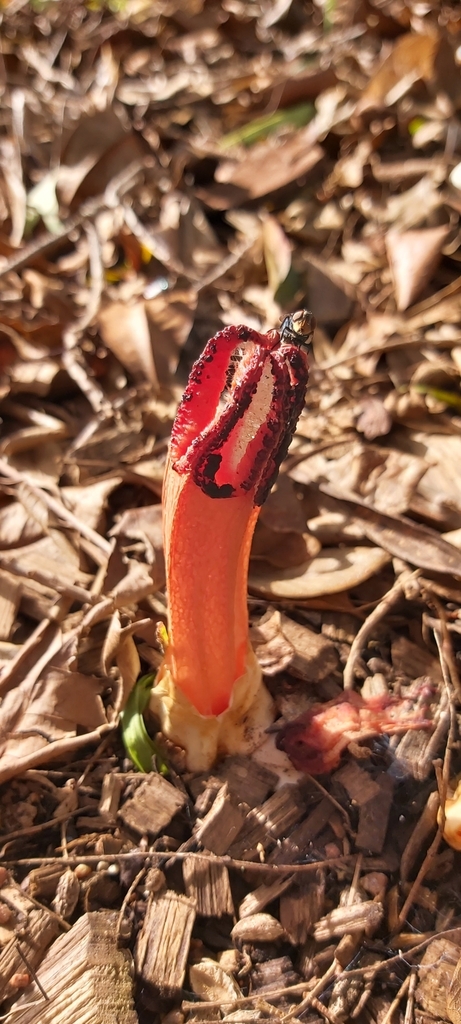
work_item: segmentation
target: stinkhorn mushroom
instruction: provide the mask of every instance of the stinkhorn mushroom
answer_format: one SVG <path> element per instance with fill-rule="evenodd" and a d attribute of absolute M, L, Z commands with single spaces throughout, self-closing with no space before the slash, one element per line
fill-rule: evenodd
<path fill-rule="evenodd" d="M 201 357 L 194 364 L 173 425 L 163 489 L 164 529 L 168 607 L 168 644 L 152 693 L 150 708 L 159 719 L 164 735 L 185 750 L 189 770 L 208 770 L 218 755 L 250 749 L 272 719 L 272 701 L 262 682 L 262 673 L 248 640 L 247 579 L 251 540 L 261 504 L 266 499 L 291 440 L 304 403 L 308 374 L 305 346 L 312 336 L 315 320 L 304 309 L 286 318 L 279 329 L 263 334 L 244 326 L 225 327 L 208 342 Z"/>

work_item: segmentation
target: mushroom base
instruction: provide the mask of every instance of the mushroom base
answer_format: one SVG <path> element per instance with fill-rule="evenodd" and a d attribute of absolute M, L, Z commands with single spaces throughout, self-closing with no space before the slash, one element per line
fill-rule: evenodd
<path fill-rule="evenodd" d="M 187 769 L 191 771 L 208 771 L 218 758 L 231 754 L 252 752 L 264 741 L 266 728 L 274 721 L 274 704 L 263 683 L 261 669 L 252 649 L 248 647 L 246 670 L 235 682 L 228 708 L 218 716 L 202 716 L 174 682 L 166 658 L 160 669 L 150 698 L 149 709 L 160 721 L 161 730 L 168 739 L 185 750 Z"/>

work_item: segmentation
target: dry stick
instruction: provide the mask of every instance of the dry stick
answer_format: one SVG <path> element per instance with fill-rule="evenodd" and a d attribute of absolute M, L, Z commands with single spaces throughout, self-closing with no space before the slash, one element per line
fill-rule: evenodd
<path fill-rule="evenodd" d="M 83 357 L 77 349 L 78 341 L 86 329 L 97 315 L 100 307 L 104 283 L 104 270 L 100 243 L 96 229 L 92 223 L 88 221 L 85 225 L 89 251 L 91 285 L 89 298 L 84 314 L 72 325 L 63 332 L 63 341 L 62 364 L 68 373 L 88 400 L 94 412 L 106 418 L 111 417 L 113 413 L 111 405 L 100 386 L 88 374 Z"/>
<path fill-rule="evenodd" d="M 410 976 L 409 974 L 401 985 L 395 997 L 381 1021 L 381 1024 L 390 1024 L 395 1011 L 399 1006 L 409 987 L 410 981 Z"/>
<path fill-rule="evenodd" d="M 404 1020 L 404 1024 L 410 1024 L 413 1019 L 414 1013 L 415 993 L 418 976 L 415 968 L 412 968 L 410 979 L 407 1002 Z"/>
<path fill-rule="evenodd" d="M 148 851 L 136 850 L 125 853 L 114 853 L 103 855 L 80 855 L 68 856 L 66 860 L 66 866 L 72 867 L 81 864 L 98 865 L 102 859 L 110 863 L 120 863 L 143 859 L 161 862 L 168 858 L 177 860 L 191 858 L 215 865 L 219 864 L 243 872 L 253 871 L 257 874 L 276 875 L 287 873 L 309 873 L 322 868 L 343 867 L 351 861 L 356 861 L 357 854 L 352 854 L 299 865 L 287 864 L 271 864 L 233 859 L 227 856 L 218 858 L 214 855 L 189 851 Z M 62 857 L 45 857 L 3 860 L 3 866 L 8 867 L 26 866 L 31 867 L 62 863 Z M 57 819 L 45 824 L 51 827 Z M 45 823 L 41 826 L 32 826 L 32 828 L 44 827 Z M 83 813 L 81 808 L 78 813 Z"/>
<path fill-rule="evenodd" d="M 359 1016 L 369 999 L 373 990 L 374 982 L 375 978 L 373 978 L 366 981 L 357 1003 L 351 1013 L 351 1019 L 354 1020 Z"/>
<path fill-rule="evenodd" d="M 314 999 L 318 1002 L 317 997 L 323 992 L 337 972 L 338 963 L 334 958 L 333 962 L 322 977 L 318 980 L 312 989 L 305 997 L 302 1001 L 281 1018 L 281 1024 L 284 1024 L 293 1017 L 301 1014 L 311 1005 Z"/>
<path fill-rule="evenodd" d="M 352 644 L 344 671 L 344 690 L 350 690 L 354 688 L 355 664 L 370 635 L 381 620 L 399 600 L 404 587 L 410 579 L 416 578 L 421 571 L 417 570 L 410 574 L 402 573 L 391 588 L 378 605 L 371 613 L 360 628 Z"/>
<path fill-rule="evenodd" d="M 75 584 L 65 583 L 60 583 L 54 573 L 45 570 L 35 569 L 25 570 L 19 563 L 4 557 L 0 556 L 0 568 L 3 569 L 20 578 L 32 580 L 48 588 L 51 588 L 59 594 L 82 604 L 97 604 L 100 598 L 96 597 L 84 588 Z"/>
<path fill-rule="evenodd" d="M 119 940 L 124 916 L 126 908 L 130 901 L 132 896 L 141 880 L 147 872 L 148 868 L 148 865 L 144 865 L 135 877 L 128 889 L 122 902 L 121 908 L 118 916 L 116 930 L 116 935 L 117 943 Z"/>
<path fill-rule="evenodd" d="M 332 804 L 340 813 L 345 820 L 347 828 L 351 832 L 353 831 L 349 815 L 345 808 L 327 791 L 315 777 L 307 773 L 306 776 L 313 785 L 322 793 L 325 798 L 329 800 Z"/>
<path fill-rule="evenodd" d="M 53 621 L 50 614 L 40 622 L 36 628 L 7 665 L 7 666 L 0 674 L 0 694 L 3 695 L 3 691 L 7 689 L 12 675 L 21 665 L 27 657 L 31 650 L 39 644 L 52 621 Z"/>
<path fill-rule="evenodd" d="M 30 963 L 28 959 L 21 949 L 19 941 L 16 948 L 19 954 L 25 965 L 27 970 L 32 977 L 34 981 L 42 995 L 45 1000 L 49 1002 L 49 997 L 46 992 L 41 983 L 33 967 Z"/>
<path fill-rule="evenodd" d="M 102 724 L 96 729 L 88 733 L 52 742 L 29 754 L 16 759 L 14 763 L 10 763 L 6 768 L 0 769 L 0 784 L 23 773 L 23 772 L 68 753 L 72 753 L 92 743 L 100 741 L 102 736 L 118 727 L 116 722 Z"/>
<path fill-rule="evenodd" d="M 55 826 L 71 818 L 94 810 L 94 804 L 77 808 L 72 811 L 68 810 L 44 822 L 11 832 L 0 837 L 4 844 L 0 852 L 2 856 L 6 846 L 11 842 L 19 838 L 28 838 L 33 835 L 35 835 Z"/>
<path fill-rule="evenodd" d="M 14 886 L 17 891 L 24 897 L 28 899 L 30 903 L 42 912 L 45 910 L 48 915 L 55 920 L 64 931 L 70 931 L 72 926 L 60 915 L 49 907 L 46 907 L 32 896 L 29 892 L 25 891 L 15 880 L 10 880 L 10 884 Z M 2 900 L 4 900 L 4 896 L 2 896 Z"/>
<path fill-rule="evenodd" d="M 198 293 L 216 281 L 230 269 L 237 265 L 242 258 L 249 252 L 253 244 L 253 241 L 246 241 L 234 252 L 232 252 L 213 268 L 203 277 L 191 286 Z"/>
<path fill-rule="evenodd" d="M 338 1017 L 334 1015 L 323 1005 L 317 997 L 311 997 L 310 1004 L 315 1011 L 323 1017 L 331 1024 L 342 1024 L 343 1018 L 339 1021 Z M 299 1006 L 296 1006 L 292 1014 L 297 1017 L 299 1010 Z M 286 1019 L 281 1017 L 282 1021 Z"/>
<path fill-rule="evenodd" d="M 309 983 L 305 981 L 291 986 L 275 989 L 264 994 L 264 997 L 267 1002 L 277 1000 L 285 996 L 295 994 L 302 994 L 308 987 Z M 182 1012 L 209 1010 L 220 1010 L 222 1007 L 222 998 L 218 1001 L 214 1002 L 210 1001 L 196 1002 L 183 1001 L 181 1005 Z M 232 1005 L 236 1007 L 243 1007 L 261 999 L 261 993 L 256 992 L 251 995 L 239 997 L 232 999 Z M 299 1012 L 300 1006 L 296 1006 L 296 1011 Z"/>
<path fill-rule="evenodd" d="M 431 625 L 435 636 L 440 632 L 441 636 L 441 641 L 440 648 L 446 663 L 452 685 L 457 695 L 458 699 L 461 699 L 461 684 L 457 665 L 453 649 L 452 641 L 446 615 L 445 609 L 437 595 L 429 588 L 424 587 L 424 590 L 428 589 L 430 603 L 433 604 L 437 612 L 438 620 L 432 620 Z"/>

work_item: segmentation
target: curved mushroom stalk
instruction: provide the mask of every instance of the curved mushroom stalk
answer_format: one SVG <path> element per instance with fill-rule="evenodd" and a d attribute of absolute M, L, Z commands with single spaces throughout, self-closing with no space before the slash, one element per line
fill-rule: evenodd
<path fill-rule="evenodd" d="M 194 365 L 174 422 L 164 484 L 164 529 L 169 618 L 169 644 L 153 690 L 150 705 L 167 737 L 185 749 L 189 770 L 206 770 L 220 754 L 251 749 L 272 719 L 272 700 L 263 685 L 261 672 L 248 640 L 247 579 L 251 541 L 260 507 L 269 492 L 292 437 L 304 400 L 308 374 L 307 359 L 302 347 L 308 336 L 301 326 L 312 332 L 312 317 L 304 312 L 285 319 L 281 331 L 272 331 L 265 335 L 243 326 L 226 328 L 209 341 L 201 357 Z"/>

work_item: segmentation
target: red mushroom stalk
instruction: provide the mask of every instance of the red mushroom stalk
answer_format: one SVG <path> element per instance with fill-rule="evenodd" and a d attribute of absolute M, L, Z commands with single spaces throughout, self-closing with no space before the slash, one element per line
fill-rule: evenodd
<path fill-rule="evenodd" d="M 169 643 L 153 692 L 151 707 L 160 719 L 163 733 L 185 749 L 190 770 L 203 770 L 211 765 L 218 754 L 249 748 L 271 719 L 271 700 L 262 683 L 262 675 L 248 640 L 247 577 L 251 541 L 259 510 L 275 479 L 290 442 L 304 403 L 308 372 L 304 345 L 313 332 L 313 317 L 304 310 L 285 319 L 280 330 L 265 335 L 244 326 L 225 328 L 208 342 L 203 353 L 193 367 L 174 422 L 164 482 L 164 525 L 169 621 Z"/>

